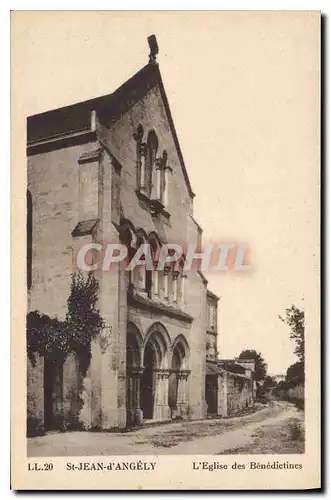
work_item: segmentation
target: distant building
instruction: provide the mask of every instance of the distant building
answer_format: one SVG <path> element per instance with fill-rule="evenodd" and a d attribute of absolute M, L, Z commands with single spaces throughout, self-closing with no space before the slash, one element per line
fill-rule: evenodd
<path fill-rule="evenodd" d="M 276 374 L 278 375 L 273 375 L 272 377 L 278 385 L 279 382 L 281 382 L 285 381 L 286 377 L 286 375 L 282 374 Z"/>

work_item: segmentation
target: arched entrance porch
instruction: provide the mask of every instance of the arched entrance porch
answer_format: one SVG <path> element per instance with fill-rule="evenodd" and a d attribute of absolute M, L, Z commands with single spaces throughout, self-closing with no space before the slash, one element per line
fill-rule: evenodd
<path fill-rule="evenodd" d="M 134 325 L 130 323 L 127 330 L 126 366 L 127 377 L 126 392 L 127 425 L 127 426 L 136 425 L 141 425 L 143 420 L 140 402 L 140 390 L 142 370 L 141 355 L 143 341 L 139 331 Z"/>
<path fill-rule="evenodd" d="M 170 412 L 168 404 L 168 394 L 169 366 L 168 357 L 169 359 L 170 341 L 168 333 L 164 327 L 160 324 L 155 324 L 149 331 L 144 344 L 143 365 L 143 370 L 141 378 L 140 397 L 141 407 L 144 421 L 149 420 L 162 421 L 170 419 Z"/>
<path fill-rule="evenodd" d="M 169 397 L 168 395 L 169 406 L 171 413 L 171 418 L 176 418 L 180 417 L 185 418 L 188 416 L 188 376 L 191 370 L 188 370 L 189 362 L 189 347 L 184 337 L 180 336 L 175 340 L 172 351 L 171 366 L 169 381 Z"/>

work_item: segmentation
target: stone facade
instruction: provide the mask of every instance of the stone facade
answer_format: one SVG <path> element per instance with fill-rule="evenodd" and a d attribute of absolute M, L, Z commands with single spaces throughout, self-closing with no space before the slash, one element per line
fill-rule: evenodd
<path fill-rule="evenodd" d="M 113 94 L 31 117 L 27 121 L 28 189 L 28 252 L 32 254 L 28 266 L 28 310 L 41 312 L 52 318 L 65 319 L 72 273 L 76 271 L 77 254 L 85 243 L 124 243 L 133 255 L 140 243 L 148 243 L 157 250 L 162 243 L 195 243 L 199 249 L 201 242 L 201 229 L 193 217 L 193 194 L 189 181 L 157 63 L 153 60 Z M 98 307 L 106 325 L 100 336 L 92 341 L 90 366 L 83 378 L 77 360 L 72 353 L 63 364 L 52 366 L 40 356 L 34 364 L 28 362 L 28 420 L 41 429 L 67 428 L 74 423 L 86 429 L 94 428 L 107 429 L 141 424 L 147 420 L 162 421 L 177 418 L 202 418 L 206 416 L 205 391 L 206 359 L 217 359 L 217 297 L 207 291 L 207 281 L 197 269 L 184 272 L 183 267 L 147 272 L 143 268 L 128 272 L 118 262 L 107 272 L 95 272 L 99 285 Z"/>

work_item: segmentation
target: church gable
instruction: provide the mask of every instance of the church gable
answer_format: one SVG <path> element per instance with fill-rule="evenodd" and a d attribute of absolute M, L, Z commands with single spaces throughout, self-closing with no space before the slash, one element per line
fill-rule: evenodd
<path fill-rule="evenodd" d="M 76 143 L 88 142 L 94 139 L 97 131 L 98 123 L 113 132 L 120 129 L 125 121 L 127 129 L 137 128 L 133 133 L 139 132 L 134 120 L 141 118 L 152 129 L 167 122 L 167 127 L 171 135 L 178 162 L 184 178 L 186 189 L 190 197 L 194 197 L 184 162 L 158 65 L 156 61 L 152 60 L 115 91 L 111 94 L 36 115 L 29 117 L 27 121 L 27 151 L 29 155 L 69 146 Z M 121 161 L 121 153 L 117 150 L 122 149 L 121 141 L 117 139 L 116 134 L 109 134 L 113 144 L 108 144 L 119 156 L 118 160 Z M 129 116 L 132 120 L 129 128 L 126 120 Z"/>
<path fill-rule="evenodd" d="M 189 210 L 190 200 L 193 196 L 192 191 L 184 172 L 174 134 L 172 122 L 169 118 L 160 83 L 158 82 L 147 93 L 144 97 L 137 102 L 119 119 L 108 127 L 103 126 L 101 134 L 101 141 L 107 144 L 111 152 L 122 166 L 121 176 L 122 182 L 123 204 L 128 210 L 132 209 L 132 214 L 126 214 L 130 217 L 135 215 L 136 204 L 132 202 L 132 193 L 136 193 L 141 205 L 149 207 L 152 214 L 162 213 L 167 219 L 176 213 L 176 217 L 186 217 Z"/>

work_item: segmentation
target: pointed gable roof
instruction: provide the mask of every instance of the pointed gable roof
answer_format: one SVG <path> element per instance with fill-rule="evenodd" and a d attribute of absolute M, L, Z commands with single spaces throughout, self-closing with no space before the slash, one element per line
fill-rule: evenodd
<path fill-rule="evenodd" d="M 27 122 L 27 148 L 28 154 L 33 154 L 43 150 L 55 149 L 60 144 L 68 144 L 68 137 L 82 138 L 85 133 L 89 135 L 95 131 L 91 122 L 91 113 L 96 112 L 100 120 L 110 124 L 115 122 L 154 87 L 158 85 L 160 90 L 170 128 L 188 191 L 191 197 L 195 196 L 191 187 L 169 105 L 158 64 L 154 62 L 150 62 L 136 73 L 113 93 L 60 108 L 28 117 Z"/>

